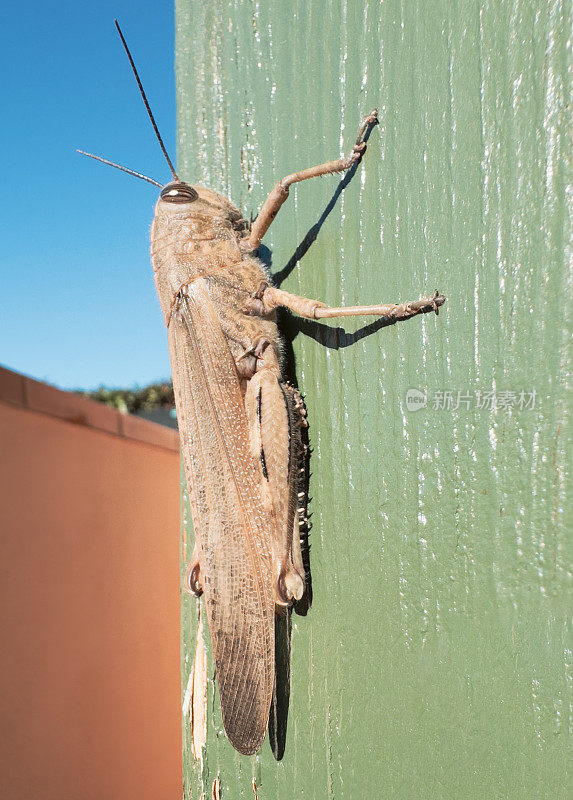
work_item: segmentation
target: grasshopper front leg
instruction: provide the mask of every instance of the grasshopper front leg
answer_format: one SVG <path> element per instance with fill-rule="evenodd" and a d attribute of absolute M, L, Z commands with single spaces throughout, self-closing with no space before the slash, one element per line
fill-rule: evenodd
<path fill-rule="evenodd" d="M 253 296 L 248 307 L 251 314 L 266 316 L 279 306 L 287 307 L 296 314 L 311 319 L 331 318 L 346 316 L 374 315 L 399 321 L 421 313 L 427 313 L 433 311 L 438 314 L 439 308 L 447 299 L 436 291 L 433 296 L 415 301 L 398 304 L 381 304 L 366 306 L 330 307 L 319 301 L 299 296 L 268 285 L 263 283 L 257 293 Z"/>
<path fill-rule="evenodd" d="M 257 249 L 280 208 L 289 195 L 289 189 L 291 185 L 311 178 L 334 173 L 344 172 L 360 161 L 366 150 L 365 134 L 369 129 L 378 124 L 378 112 L 375 108 L 361 123 L 353 149 L 347 157 L 335 160 L 313 167 L 293 173 L 279 181 L 268 196 L 251 228 L 250 234 L 241 241 L 241 248 L 246 252 L 251 252 Z"/>

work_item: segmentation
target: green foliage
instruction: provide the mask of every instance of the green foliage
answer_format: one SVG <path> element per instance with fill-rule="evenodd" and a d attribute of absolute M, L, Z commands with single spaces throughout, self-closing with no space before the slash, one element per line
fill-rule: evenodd
<path fill-rule="evenodd" d="M 112 389 L 102 386 L 93 391 L 85 392 L 79 392 L 82 396 L 100 402 L 117 409 L 124 413 L 136 413 L 140 411 L 147 411 L 157 408 L 174 406 L 174 398 L 173 387 L 170 382 L 161 382 L 131 389 Z"/>

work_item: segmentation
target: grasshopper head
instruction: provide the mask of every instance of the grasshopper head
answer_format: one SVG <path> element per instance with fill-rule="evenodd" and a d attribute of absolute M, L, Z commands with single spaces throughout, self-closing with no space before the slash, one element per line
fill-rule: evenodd
<path fill-rule="evenodd" d="M 156 273 L 161 267 L 173 263 L 173 256 L 192 258 L 196 260 L 205 256 L 227 258 L 232 251 L 234 256 L 238 256 L 238 241 L 243 234 L 245 222 L 239 209 L 223 196 L 212 190 L 200 185 L 191 185 L 178 179 L 163 185 L 155 207 L 155 214 L 151 229 L 151 253 L 153 266 Z"/>
<path fill-rule="evenodd" d="M 208 188 L 200 185 L 191 185 L 177 178 L 162 187 L 155 209 L 155 217 L 165 219 L 194 220 L 198 223 L 201 221 L 206 230 L 212 228 L 219 229 L 222 223 L 225 227 L 232 226 L 242 219 L 241 213 L 227 198 Z"/>

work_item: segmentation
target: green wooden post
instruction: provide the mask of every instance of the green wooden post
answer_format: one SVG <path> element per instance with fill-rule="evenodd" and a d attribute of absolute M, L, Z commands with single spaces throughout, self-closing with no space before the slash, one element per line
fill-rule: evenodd
<path fill-rule="evenodd" d="M 249 216 L 280 176 L 349 151 L 360 116 L 378 106 L 382 125 L 373 132 L 364 162 L 327 217 L 314 242 L 282 287 L 335 304 L 413 299 L 439 288 L 449 299 L 439 318 L 430 315 L 349 340 L 371 320 L 334 321 L 325 326 L 304 325 L 294 340 L 296 371 L 310 419 L 313 607 L 306 618 L 293 616 L 291 704 L 285 755 L 277 764 L 266 741 L 258 758 L 236 755 L 223 735 L 215 688 L 209 687 L 208 742 L 201 762 L 194 763 L 185 729 L 185 798 L 209 797 L 212 780 L 220 773 L 222 798 L 252 797 L 251 780 L 256 777 L 260 798 L 360 798 L 566 798 L 571 726 L 572 646 L 567 637 L 567 605 L 571 603 L 571 493 L 565 497 L 571 427 L 565 404 L 565 381 L 571 354 L 571 286 L 568 279 L 567 163 L 569 3 L 557 0 L 468 0 L 401 3 L 397 0 L 260 2 L 253 0 L 177 0 L 178 163 L 183 176 L 229 195 Z M 283 208 L 267 239 L 274 273 L 284 268 L 332 198 L 340 179 L 334 176 L 300 185 Z M 193 657 L 197 603 L 185 599 L 183 613 L 183 685 L 187 683 Z M 427 392 L 427 407 L 415 412 L 406 407 L 406 391 L 415 388 Z M 486 392 L 494 392 L 499 405 L 491 409 Z"/>

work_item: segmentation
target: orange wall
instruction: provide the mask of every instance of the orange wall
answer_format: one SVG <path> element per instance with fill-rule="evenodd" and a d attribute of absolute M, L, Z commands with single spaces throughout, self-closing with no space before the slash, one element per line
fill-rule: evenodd
<path fill-rule="evenodd" d="M 0 625 L 2 649 L 0 672 L 0 795 L 3 800 L 168 800 L 181 798 L 180 666 L 179 654 L 179 460 L 174 433 L 139 420 L 125 422 L 113 411 L 1 370 L 0 387 Z M 90 424 L 90 414 L 104 421 L 98 428 Z M 16 377 L 24 390 L 15 398 Z M 45 399 L 34 403 L 35 392 Z"/>

